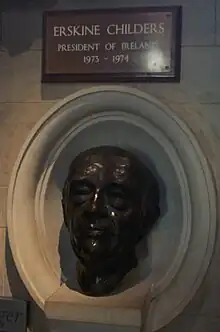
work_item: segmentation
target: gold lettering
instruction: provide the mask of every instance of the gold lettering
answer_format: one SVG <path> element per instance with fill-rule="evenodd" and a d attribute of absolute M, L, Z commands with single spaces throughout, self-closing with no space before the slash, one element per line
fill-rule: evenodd
<path fill-rule="evenodd" d="M 96 43 L 88 44 L 84 43 L 86 44 L 58 44 L 57 47 L 57 51 L 60 52 L 82 52 L 80 51 L 89 52 L 94 52 L 99 50 L 100 44 L 101 43 Z"/>
<path fill-rule="evenodd" d="M 59 35 L 59 27 L 58 26 L 54 26 L 53 29 L 53 35 L 54 37 L 58 37 Z"/>
<path fill-rule="evenodd" d="M 149 34 L 150 32 L 150 24 L 149 23 L 145 23 L 144 26 L 144 34 Z"/>
<path fill-rule="evenodd" d="M 153 33 L 157 33 L 157 24 L 156 23 L 152 23 L 151 26 L 151 35 Z"/>
<path fill-rule="evenodd" d="M 54 26 L 53 29 L 53 33 L 54 37 L 59 37 L 66 36 L 64 37 L 77 36 L 98 35 L 100 35 L 100 25 L 89 25 L 91 26 L 83 25 L 70 25 L 68 26 Z"/>
<path fill-rule="evenodd" d="M 162 34 L 163 34 L 165 30 L 164 24 L 162 21 L 159 25 L 159 33 Z"/>
<path fill-rule="evenodd" d="M 60 36 L 66 36 L 65 28 L 66 27 L 62 26 L 60 28 Z"/>
<path fill-rule="evenodd" d="M 107 28 L 107 33 L 110 35 L 132 35 L 143 34 L 147 35 L 154 34 L 163 34 L 165 29 L 164 24 L 163 22 L 159 23 L 155 23 L 151 22 L 152 23 L 147 23 L 139 24 L 141 23 L 127 24 L 110 24 Z"/>
<path fill-rule="evenodd" d="M 111 26 L 110 24 L 107 28 L 107 32 L 109 35 L 113 35 L 116 33 L 112 32 L 112 28 L 116 27 L 115 26 L 113 23 Z"/>
<path fill-rule="evenodd" d="M 134 24 L 134 30 L 132 34 L 139 34 L 143 33 L 143 25 L 141 24 Z"/>

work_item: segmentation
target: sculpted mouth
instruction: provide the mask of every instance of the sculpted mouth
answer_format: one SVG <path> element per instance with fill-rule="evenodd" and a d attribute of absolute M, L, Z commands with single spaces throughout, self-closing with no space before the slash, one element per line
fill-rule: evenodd
<path fill-rule="evenodd" d="M 107 217 L 97 217 L 91 216 L 91 217 L 80 215 L 82 216 L 75 217 L 73 221 L 74 229 L 74 231 L 81 235 L 84 234 L 84 236 L 94 237 L 101 236 L 109 234 L 109 235 L 115 233 L 114 228 L 114 223 L 113 223 L 111 218 Z"/>
<path fill-rule="evenodd" d="M 111 226 L 111 220 L 108 218 L 91 218 L 89 221 L 90 227 L 91 229 L 104 230 L 109 229 Z"/>
<path fill-rule="evenodd" d="M 110 232 L 108 231 L 111 231 L 111 226 L 108 221 L 108 225 L 103 225 L 99 222 L 94 224 L 92 223 L 91 223 L 88 229 L 88 234 L 92 236 L 99 236 L 103 235 Z"/>
<path fill-rule="evenodd" d="M 95 228 L 91 228 L 89 229 L 88 230 L 88 236 L 91 237 L 98 237 L 103 235 L 106 231 L 102 229 Z"/>

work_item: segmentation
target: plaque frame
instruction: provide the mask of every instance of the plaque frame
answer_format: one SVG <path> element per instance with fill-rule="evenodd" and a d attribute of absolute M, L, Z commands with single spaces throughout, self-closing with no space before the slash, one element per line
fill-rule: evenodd
<path fill-rule="evenodd" d="M 43 45 L 42 50 L 42 68 L 41 83 L 89 83 L 93 82 L 96 83 L 110 83 L 114 82 L 119 83 L 130 83 L 134 82 L 147 83 L 180 82 L 181 76 L 181 49 L 182 27 L 182 6 L 150 6 L 148 7 L 138 7 L 134 8 L 130 7 L 126 8 L 102 9 L 87 9 L 65 10 L 45 11 L 43 14 L 43 34 L 42 41 Z M 157 13 L 168 11 L 172 13 L 173 20 L 172 25 L 172 31 L 171 60 L 172 64 L 170 73 L 151 73 L 135 72 L 131 73 L 127 72 L 83 73 L 84 74 L 68 73 L 47 73 L 47 62 L 46 51 L 47 39 L 46 37 L 47 21 L 48 16 L 68 13 L 87 14 L 104 14 L 108 13 L 110 14 L 115 12 L 123 14 L 121 15 L 131 12 L 136 14 L 146 12 L 159 12 Z"/>

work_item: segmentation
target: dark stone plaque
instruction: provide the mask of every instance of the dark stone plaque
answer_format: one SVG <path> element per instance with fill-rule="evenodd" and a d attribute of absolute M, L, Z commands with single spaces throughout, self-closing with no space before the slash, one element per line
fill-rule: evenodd
<path fill-rule="evenodd" d="M 148 8 L 128 9 L 73 11 L 52 11 L 44 13 L 43 38 L 42 82 L 98 82 L 167 81 L 180 81 L 181 13 L 181 7 L 150 7 Z"/>
<path fill-rule="evenodd" d="M 27 326 L 27 303 L 24 301 L 16 299 L 8 298 L 0 298 L 0 332 L 26 332 Z"/>

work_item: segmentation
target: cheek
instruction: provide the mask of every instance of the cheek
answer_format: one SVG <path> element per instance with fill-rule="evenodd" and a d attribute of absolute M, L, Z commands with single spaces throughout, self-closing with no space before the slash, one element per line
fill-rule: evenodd
<path fill-rule="evenodd" d="M 130 207 L 124 212 L 124 216 L 127 218 L 128 218 L 132 216 L 133 216 L 134 210 L 132 207 Z"/>
<path fill-rule="evenodd" d="M 126 209 L 123 210 L 115 209 L 114 210 L 110 212 L 110 216 L 111 216 L 114 222 L 119 224 L 125 221 L 131 221 L 134 219 L 136 220 L 137 216 L 139 219 L 139 217 L 142 213 L 141 204 L 130 202 L 126 208 Z"/>
<path fill-rule="evenodd" d="M 92 203 L 91 204 L 92 200 L 91 199 L 87 199 L 87 200 L 82 202 L 81 204 L 77 204 L 73 203 L 72 206 L 72 215 L 76 218 L 80 216 L 87 210 L 88 210 Z"/>

